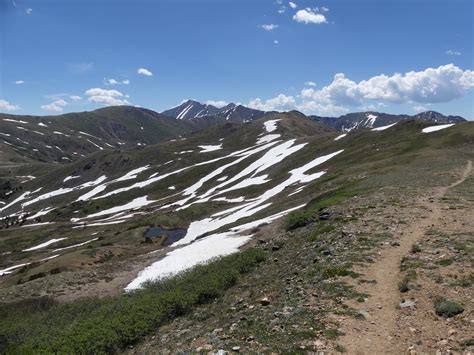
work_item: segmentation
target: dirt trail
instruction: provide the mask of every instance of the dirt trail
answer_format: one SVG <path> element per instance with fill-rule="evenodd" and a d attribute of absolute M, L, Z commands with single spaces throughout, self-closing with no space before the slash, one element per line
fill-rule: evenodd
<path fill-rule="evenodd" d="M 397 322 L 397 306 L 400 300 L 400 294 L 398 288 L 398 284 L 401 278 L 400 273 L 400 263 L 402 258 L 410 252 L 412 245 L 422 238 L 428 229 L 440 224 L 440 218 L 442 214 L 442 206 L 440 200 L 448 190 L 464 182 L 472 170 L 472 161 L 468 161 L 460 179 L 448 186 L 436 189 L 431 196 L 423 197 L 419 200 L 419 206 L 431 212 L 424 218 L 415 220 L 403 230 L 399 232 L 398 241 L 400 245 L 387 248 L 382 251 L 374 264 L 367 268 L 362 268 L 357 271 L 364 275 L 365 279 L 376 280 L 375 284 L 368 286 L 355 286 L 361 291 L 369 294 L 368 301 L 363 304 L 363 311 L 366 321 L 351 320 L 343 325 L 344 334 L 339 343 L 351 354 L 392 354 L 406 353 L 408 345 L 400 343 L 396 336 L 398 331 Z M 350 304 L 358 309 L 361 305 Z"/>

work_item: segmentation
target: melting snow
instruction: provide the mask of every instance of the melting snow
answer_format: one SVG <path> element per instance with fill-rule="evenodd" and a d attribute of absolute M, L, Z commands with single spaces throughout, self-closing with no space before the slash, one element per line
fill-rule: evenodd
<path fill-rule="evenodd" d="M 72 176 L 66 176 L 68 177 L 64 178 L 63 182 L 66 182 L 70 180 L 80 178 L 80 176 L 76 176 L 70 175 Z"/>
<path fill-rule="evenodd" d="M 395 123 L 388 125 L 375 128 L 371 129 L 371 131 L 382 131 L 387 129 L 397 124 Z"/>
<path fill-rule="evenodd" d="M 241 205 L 224 211 L 219 212 L 219 217 L 214 216 L 198 221 L 192 222 L 189 227 L 186 236 L 174 244 L 181 245 L 190 243 L 198 237 L 202 235 L 237 221 L 242 218 L 251 216 L 272 204 L 268 202 L 271 198 L 282 192 L 288 186 L 298 183 L 306 183 L 315 180 L 324 174 L 324 171 L 307 175 L 306 172 L 321 164 L 344 151 L 342 150 L 317 158 L 299 168 L 290 171 L 290 177 L 281 183 L 268 190 L 258 197 L 250 202 Z"/>
<path fill-rule="evenodd" d="M 423 129 L 422 130 L 423 133 L 429 133 L 441 130 L 447 128 L 448 128 L 454 125 L 454 123 L 450 124 L 448 124 L 433 126 L 427 127 Z"/>
<path fill-rule="evenodd" d="M 66 250 L 73 248 L 74 248 L 85 245 L 94 241 L 98 240 L 98 238 L 93 238 L 93 239 L 77 244 L 76 244 L 66 247 L 53 250 L 52 252 L 56 252 Z"/>
<path fill-rule="evenodd" d="M 259 138 L 258 137 L 256 144 L 259 145 L 261 144 L 270 142 L 277 139 L 281 137 L 281 135 L 279 134 L 268 134 L 263 136 Z"/>
<path fill-rule="evenodd" d="M 280 119 L 277 119 L 273 120 L 269 120 L 265 122 L 264 121 L 264 126 L 267 132 L 270 133 L 276 130 L 277 128 L 277 127 L 276 123 L 281 120 Z"/>
<path fill-rule="evenodd" d="M 214 151 L 222 149 L 222 144 L 218 144 L 220 145 L 203 145 L 197 146 L 202 149 L 200 152 L 201 153 L 211 152 Z"/>
<path fill-rule="evenodd" d="M 27 249 L 21 250 L 24 252 L 31 251 L 39 249 L 46 247 L 50 245 L 66 239 L 68 238 L 59 238 L 57 239 L 52 239 L 46 242 L 40 244 L 36 246 Z"/>
<path fill-rule="evenodd" d="M 25 263 L 17 265 L 1 270 L 0 271 L 0 276 L 6 275 L 12 273 L 13 271 L 14 270 L 22 267 L 28 265 L 32 264 L 32 262 L 27 262 L 29 263 Z M 59 253 L 58 255 L 54 255 L 40 260 L 38 262 L 46 261 L 52 259 L 56 258 L 56 257 L 60 256 Z"/>
<path fill-rule="evenodd" d="M 150 204 L 156 201 L 151 200 L 148 200 L 146 195 L 142 197 L 136 198 L 130 202 L 124 205 L 120 206 L 116 206 L 109 209 L 104 210 L 97 213 L 92 214 L 86 217 L 87 219 L 116 213 L 120 212 L 139 208 Z M 72 219 L 73 222 L 80 220 L 78 219 Z"/>
<path fill-rule="evenodd" d="M 342 134 L 338 136 L 335 138 L 333 139 L 336 141 L 343 138 L 347 136 L 347 133 L 343 133 L 345 134 Z"/>
<path fill-rule="evenodd" d="M 199 240 L 194 243 L 167 253 L 165 257 L 149 266 L 139 273 L 137 277 L 124 289 L 128 292 L 142 287 L 145 282 L 171 276 L 198 264 L 204 263 L 216 257 L 229 255 L 238 251 L 240 247 L 246 243 L 251 237 L 250 235 L 246 236 L 237 236 L 232 232 L 215 234 Z"/>
<path fill-rule="evenodd" d="M 116 182 L 123 181 L 124 181 L 137 178 L 138 174 L 149 169 L 150 167 L 150 165 L 146 165 L 146 166 L 135 169 L 127 173 L 123 176 L 115 180 Z"/>
<path fill-rule="evenodd" d="M 3 121 L 13 122 L 15 123 L 26 124 L 29 122 L 19 120 L 9 119 L 3 119 Z"/>

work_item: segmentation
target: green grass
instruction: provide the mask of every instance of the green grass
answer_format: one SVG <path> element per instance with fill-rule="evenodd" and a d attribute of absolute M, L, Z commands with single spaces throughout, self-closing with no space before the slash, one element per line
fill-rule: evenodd
<path fill-rule="evenodd" d="M 323 194 L 315 200 L 311 201 L 305 209 L 298 210 L 291 213 L 286 217 L 285 224 L 285 229 L 288 231 L 303 227 L 317 220 L 318 211 L 322 208 L 337 205 L 349 198 L 363 192 L 364 190 L 355 188 L 356 182 L 351 182 L 340 188 Z"/>
<path fill-rule="evenodd" d="M 0 305 L 0 353 L 21 353 L 30 354 L 53 353 L 81 353 L 85 354 L 114 352 L 136 342 L 141 337 L 148 334 L 174 318 L 190 311 L 194 306 L 211 302 L 220 296 L 237 282 L 239 275 L 250 272 L 259 263 L 265 259 L 265 253 L 259 249 L 249 249 L 240 253 L 218 259 L 206 265 L 201 265 L 167 280 L 148 284 L 144 289 L 113 298 L 95 299 L 86 299 L 63 304 L 59 304 L 47 298 L 31 299 L 13 303 Z"/>

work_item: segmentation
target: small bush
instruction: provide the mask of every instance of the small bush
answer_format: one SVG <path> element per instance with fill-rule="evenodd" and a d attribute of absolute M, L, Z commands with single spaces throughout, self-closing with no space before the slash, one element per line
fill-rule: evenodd
<path fill-rule="evenodd" d="M 289 214 L 286 219 L 285 228 L 288 231 L 303 227 L 315 221 L 315 217 L 314 216 L 311 212 L 303 210 L 298 210 L 300 211 L 295 211 Z"/>
<path fill-rule="evenodd" d="M 412 285 L 410 285 L 410 281 L 412 281 L 416 279 L 417 277 L 416 271 L 412 270 L 410 270 L 404 277 L 402 281 L 399 284 L 399 291 L 403 293 L 407 292 L 412 289 Z"/>
<path fill-rule="evenodd" d="M 438 261 L 437 262 L 438 265 L 443 266 L 450 266 L 454 261 L 454 259 L 452 258 L 445 258 L 447 259 L 442 259 Z"/>
<path fill-rule="evenodd" d="M 418 253 L 422 251 L 420 246 L 417 244 L 413 244 L 411 250 L 412 253 Z"/>
<path fill-rule="evenodd" d="M 322 278 L 327 279 L 332 278 L 340 276 L 350 276 L 354 278 L 358 276 L 358 274 L 348 269 L 344 266 L 336 266 L 334 267 L 329 267 L 325 269 L 324 270 L 322 274 Z"/>
<path fill-rule="evenodd" d="M 455 302 L 445 298 L 440 297 L 436 299 L 434 304 L 435 306 L 435 310 L 437 315 L 447 318 L 452 317 L 463 312 L 464 308 L 459 304 Z"/>

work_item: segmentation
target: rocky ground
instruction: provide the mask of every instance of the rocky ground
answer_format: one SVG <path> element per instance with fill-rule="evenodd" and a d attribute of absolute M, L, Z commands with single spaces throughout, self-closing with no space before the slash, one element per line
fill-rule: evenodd
<path fill-rule="evenodd" d="M 329 220 L 320 220 L 290 232 L 282 232 L 282 226 L 274 225 L 262 228 L 257 235 L 256 246 L 267 250 L 267 260 L 257 271 L 246 276 L 222 298 L 209 305 L 198 308 L 192 314 L 177 319 L 129 350 L 130 353 L 221 353 L 226 352 L 305 353 L 317 351 L 358 353 L 432 353 L 438 351 L 445 353 L 473 350 L 472 283 L 472 240 L 473 220 L 470 216 L 474 204 L 473 187 L 474 183 L 469 164 L 452 174 L 450 185 L 436 189 L 383 187 L 369 194 L 357 194 L 330 208 Z M 456 315 L 437 314 L 435 302 L 441 296 L 463 306 L 463 312 Z"/>

